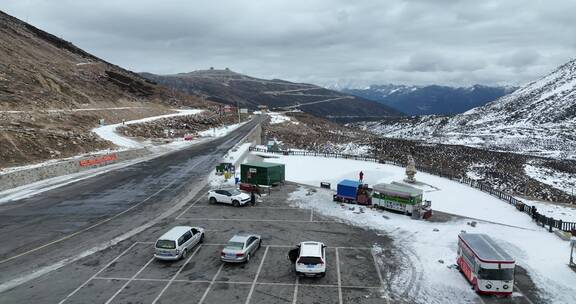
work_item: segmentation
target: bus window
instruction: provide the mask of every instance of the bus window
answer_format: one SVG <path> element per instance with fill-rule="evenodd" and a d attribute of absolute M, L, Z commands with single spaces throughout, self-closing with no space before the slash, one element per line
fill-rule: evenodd
<path fill-rule="evenodd" d="M 514 276 L 514 269 L 490 269 L 480 268 L 478 272 L 478 276 L 480 279 L 489 280 L 513 280 Z"/>

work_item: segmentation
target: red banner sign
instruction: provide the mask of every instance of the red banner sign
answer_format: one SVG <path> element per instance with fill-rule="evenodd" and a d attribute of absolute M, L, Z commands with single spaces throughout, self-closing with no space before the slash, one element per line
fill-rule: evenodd
<path fill-rule="evenodd" d="M 115 161 L 118 159 L 116 152 L 115 154 L 111 154 L 98 157 L 79 161 L 79 164 L 81 167 L 90 166 L 101 164 L 106 162 Z"/>

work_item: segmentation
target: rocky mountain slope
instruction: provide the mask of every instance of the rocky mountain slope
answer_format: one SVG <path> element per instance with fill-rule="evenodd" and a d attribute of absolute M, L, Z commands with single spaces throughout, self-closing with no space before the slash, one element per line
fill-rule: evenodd
<path fill-rule="evenodd" d="M 485 104 L 512 92 L 518 88 L 512 87 L 497 87 L 478 85 L 467 87 L 452 87 L 435 85 L 423 86 L 414 86 L 387 84 L 388 85 L 372 85 L 367 88 L 361 89 L 344 88 L 339 91 L 375 101 L 391 107 L 408 115 L 448 115 L 461 113 L 471 109 Z"/>
<path fill-rule="evenodd" d="M 274 138 L 281 142 L 282 149 L 302 149 L 324 153 L 344 153 L 375 157 L 384 160 L 405 163 L 409 154 L 413 156 L 418 166 L 427 167 L 429 172 L 437 172 L 438 174 L 467 177 L 482 181 L 492 187 L 521 197 L 566 203 L 576 203 L 576 197 L 572 196 L 571 192 L 553 183 L 549 183 L 524 169 L 528 165 L 536 170 L 544 172 L 550 176 L 557 175 L 574 176 L 576 172 L 576 161 L 543 158 L 515 153 L 491 151 L 477 148 L 457 145 L 431 144 L 427 142 L 383 137 L 362 130 L 352 129 L 303 113 L 285 113 L 288 119 L 274 119 L 263 125 L 264 136 L 268 139 Z"/>
<path fill-rule="evenodd" d="M 104 61 L 78 48 L 71 43 L 39 29 L 0 11 L 0 148 L 0 167 L 18 165 L 53 158 L 71 156 L 77 154 L 110 147 L 110 143 L 101 140 L 89 131 L 97 125 L 100 117 L 109 122 L 118 122 L 124 119 L 135 119 L 169 112 L 169 106 L 207 107 L 207 103 L 198 98 L 179 93 L 158 85 L 134 73 Z"/>
<path fill-rule="evenodd" d="M 266 105 L 270 108 L 299 109 L 307 113 L 337 121 L 351 121 L 379 119 L 383 117 L 401 115 L 398 111 L 372 101 L 305 83 L 294 83 L 277 79 L 269 80 L 255 78 L 234 72 L 227 69 L 223 70 L 211 69 L 164 76 L 147 73 L 141 73 L 141 75 L 153 81 L 181 91 L 186 93 L 204 96 L 206 99 L 236 106 L 237 102 L 241 107 L 256 109 L 258 105 Z"/>
<path fill-rule="evenodd" d="M 398 120 L 366 123 L 362 127 L 384 136 L 401 138 L 420 139 L 435 143 L 459 144 L 496 150 L 509 151 L 565 159 L 576 159 L 576 60 L 572 60 L 544 77 L 527 85 L 508 95 L 485 105 L 451 117 L 428 116 L 424 117 Z"/>

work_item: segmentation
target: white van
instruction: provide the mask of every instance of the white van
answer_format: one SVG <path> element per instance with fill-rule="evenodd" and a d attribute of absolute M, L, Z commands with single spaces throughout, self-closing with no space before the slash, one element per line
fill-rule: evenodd
<path fill-rule="evenodd" d="M 155 244 L 154 258 L 162 260 L 177 260 L 185 258 L 191 249 L 197 244 L 201 243 L 204 238 L 204 229 L 200 227 L 180 226 L 176 226 L 171 229 L 160 237 Z"/>

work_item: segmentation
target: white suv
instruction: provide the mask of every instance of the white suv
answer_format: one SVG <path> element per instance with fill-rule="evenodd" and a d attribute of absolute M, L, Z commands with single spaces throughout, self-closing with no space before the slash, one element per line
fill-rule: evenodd
<path fill-rule="evenodd" d="M 214 204 L 218 202 L 222 203 L 231 204 L 236 207 L 243 205 L 245 205 L 250 202 L 250 195 L 242 192 L 236 189 L 221 189 L 217 190 L 210 190 L 208 193 L 209 203 Z"/>
<path fill-rule="evenodd" d="M 308 242 L 303 242 L 298 245 L 299 252 L 297 258 L 295 262 L 295 270 L 297 275 L 308 276 L 315 276 L 324 277 L 326 272 L 326 262 L 325 253 L 326 245 L 320 242 L 310 241 L 306 241 Z"/>

